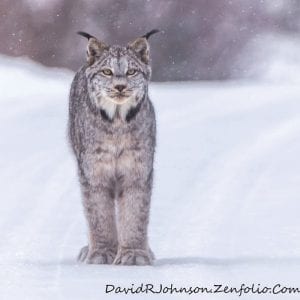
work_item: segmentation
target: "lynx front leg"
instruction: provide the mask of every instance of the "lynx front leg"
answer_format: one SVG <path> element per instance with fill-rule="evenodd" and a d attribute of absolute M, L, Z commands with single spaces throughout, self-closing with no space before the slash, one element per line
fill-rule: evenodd
<path fill-rule="evenodd" d="M 86 217 L 89 229 L 89 245 L 82 248 L 77 259 L 80 261 L 84 261 L 90 264 L 111 264 L 115 257 L 117 250 L 117 235 L 115 217 L 114 199 L 110 192 L 107 188 L 84 189 L 84 200 L 83 200 Z"/>
<path fill-rule="evenodd" d="M 141 186 L 129 187 L 131 188 L 126 188 L 118 200 L 118 223 L 119 245 L 118 252 L 113 264 L 132 265 L 151 265 L 154 257 L 148 245 L 147 231 L 149 216 L 150 196 L 151 190 Z"/>

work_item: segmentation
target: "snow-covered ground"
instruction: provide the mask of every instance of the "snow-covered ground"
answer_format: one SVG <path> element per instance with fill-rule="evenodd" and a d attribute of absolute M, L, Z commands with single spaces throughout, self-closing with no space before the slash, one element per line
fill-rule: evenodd
<path fill-rule="evenodd" d="M 129 267 L 77 264 L 75 258 L 80 248 L 86 244 L 86 224 L 83 216 L 75 164 L 66 140 L 68 93 L 73 74 L 62 70 L 50 70 L 26 61 L 0 57 L 0 188 L 1 194 L 0 217 L 0 299 L 104 299 L 106 283 L 126 287 L 146 283 L 167 285 L 173 283 L 176 287 L 193 286 L 210 287 L 217 284 L 239 287 L 242 283 L 271 286 L 277 283 L 300 288 L 300 113 L 300 86 L 286 83 L 279 84 L 242 82 L 218 83 L 153 84 L 150 89 L 152 99 L 156 108 L 158 124 L 158 143 L 155 165 L 155 180 L 150 223 L 150 243 L 157 258 L 155 265 L 147 267 Z M 261 296 L 247 294 L 243 299 L 271 299 L 296 298 L 300 295 L 268 295 Z M 151 298 L 151 295 L 126 295 L 109 293 L 107 299 Z M 198 295 L 189 297 L 238 299 L 236 295 Z M 186 299 L 187 295 L 175 294 L 171 295 L 157 294 L 157 298 Z"/>

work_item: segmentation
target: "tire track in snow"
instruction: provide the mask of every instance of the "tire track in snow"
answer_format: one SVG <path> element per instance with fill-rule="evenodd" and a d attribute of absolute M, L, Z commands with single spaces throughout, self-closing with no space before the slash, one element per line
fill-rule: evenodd
<path fill-rule="evenodd" d="M 70 169 L 70 160 L 65 161 L 65 156 L 63 160 L 55 162 L 60 165 L 54 169 L 51 176 L 48 177 L 47 182 L 43 185 L 43 189 L 40 194 L 37 195 L 35 200 L 30 203 L 35 205 L 29 207 L 23 217 L 22 224 L 16 227 L 12 233 L 10 238 L 7 239 L 6 247 L 15 251 L 9 254 L 13 260 L 16 256 L 19 261 L 26 260 L 31 256 L 35 259 L 43 258 L 37 253 L 40 245 L 39 237 L 45 236 L 45 229 L 46 233 L 50 226 L 59 226 L 59 224 L 55 224 L 55 222 L 49 222 L 49 219 L 55 220 L 55 212 L 59 210 L 60 202 L 63 196 L 69 188 L 70 182 L 72 179 L 72 175 L 68 175 L 66 171 Z"/>
<path fill-rule="evenodd" d="M 221 231 L 229 227 L 234 228 L 235 219 L 233 216 L 240 206 L 240 197 L 235 196 L 239 191 L 239 187 L 242 182 L 241 173 L 249 174 L 246 170 L 252 167 L 252 164 L 257 158 L 266 156 L 280 145 L 292 138 L 295 138 L 300 135 L 300 116 L 298 116 L 286 121 L 282 121 L 279 125 L 274 128 L 270 128 L 261 133 L 255 140 L 241 145 L 221 158 L 210 167 L 210 172 L 205 181 L 200 184 L 196 184 L 195 188 L 187 194 L 192 195 L 199 195 L 203 201 L 199 201 L 199 207 L 193 207 L 200 214 L 189 219 L 189 225 L 192 228 L 198 227 L 203 235 L 203 240 L 209 243 L 216 239 L 222 239 Z M 197 203 L 195 200 L 193 204 Z"/>
<path fill-rule="evenodd" d="M 46 155 L 43 151 L 32 155 L 25 160 L 16 163 L 17 166 L 8 166 L 1 170 L 0 179 L 1 183 L 5 182 L 5 194 L 10 195 L 8 199 L 10 202 L 9 209 L 6 214 L 6 217 L 1 219 L 0 227 L 0 231 L 3 239 L 7 241 L 18 229 L 23 226 L 23 222 L 29 217 L 27 216 L 37 204 L 41 191 L 44 187 L 40 187 L 41 182 L 37 180 L 37 174 L 41 174 L 43 170 L 48 169 L 57 160 L 58 155 L 53 152 L 51 160 L 45 159 Z M 20 196 L 20 191 L 25 193 L 23 198 L 16 198 L 16 196 Z M 18 185 L 18 190 L 14 189 Z M 29 193 L 31 197 L 27 197 Z M 13 219 L 17 221 L 12 221 Z"/>
<path fill-rule="evenodd" d="M 71 164 L 71 159 L 62 154 L 60 159 L 55 160 L 55 167 L 47 177 L 47 181 L 43 184 L 41 192 L 34 199 L 30 199 L 28 208 L 24 214 L 19 216 L 20 218 L 10 234 L 5 240 L 5 244 L 2 249 L 1 265 L 7 269 L 7 275 L 0 280 L 4 286 L 8 286 L 7 293 L 10 293 L 9 286 L 14 290 L 18 288 L 26 289 L 27 286 L 34 286 L 36 277 L 45 276 L 49 292 L 57 294 L 57 275 L 60 271 L 61 247 L 65 238 L 65 230 L 70 231 L 68 222 L 73 222 L 69 219 L 72 215 L 69 210 L 73 199 L 68 198 L 70 189 L 73 191 L 72 184 L 74 180 L 75 174 L 70 174 L 72 169 Z M 16 222 L 14 214 L 7 221 Z M 62 218 L 63 214 L 66 218 Z M 67 224 L 65 228 L 62 227 Z"/>
<path fill-rule="evenodd" d="M 221 221 L 223 217 L 225 223 L 232 219 L 229 213 L 232 209 L 238 205 L 238 198 L 228 203 L 224 203 L 224 199 L 230 196 L 234 198 L 234 194 L 238 190 L 239 180 L 233 185 L 233 181 L 238 177 L 241 170 L 249 169 L 253 160 L 260 156 L 266 155 L 275 147 L 279 145 L 297 133 L 299 116 L 290 115 L 296 111 L 291 110 L 289 114 L 285 116 L 278 126 L 263 128 L 263 132 L 261 132 L 251 140 L 242 139 L 233 149 L 224 148 L 226 152 L 210 165 L 205 174 L 201 171 L 195 172 L 195 168 L 193 168 L 193 185 L 188 189 L 185 187 L 174 200 L 177 204 L 180 199 L 189 199 L 183 204 L 174 205 L 168 210 L 168 214 L 175 216 L 171 224 L 178 224 L 187 223 L 193 233 L 197 227 L 206 235 L 208 245 L 212 239 L 208 234 L 223 223 Z M 199 119 L 192 118 L 192 111 L 185 112 L 185 115 L 191 115 L 192 123 L 183 122 L 184 127 L 190 126 L 187 130 L 196 130 L 196 125 L 211 118 L 216 118 L 223 117 L 227 115 L 237 115 L 242 111 L 249 114 L 258 111 L 265 110 L 270 106 L 274 112 L 274 105 L 279 112 L 285 98 L 281 95 L 263 102 L 255 101 L 253 108 L 249 103 L 244 107 L 240 107 L 236 110 L 230 108 L 226 110 L 224 115 L 213 111 L 212 115 L 205 116 Z M 178 236 L 182 230 L 177 226 L 170 227 L 167 223 L 168 236 L 173 235 Z M 171 126 L 173 130 L 175 122 L 175 128 L 180 127 L 180 123 L 163 118 L 164 127 Z M 296 104 L 294 97 L 291 97 L 291 107 Z M 177 206 L 180 205 L 181 214 L 176 213 Z M 201 105 L 196 105 L 197 111 L 201 112 Z M 289 104 L 285 101 L 286 108 Z M 167 116 L 172 112 L 167 111 Z M 217 221 L 215 216 L 220 216 Z M 225 220 L 227 214 L 228 221 Z M 199 199 L 195 199 L 196 195 Z"/>

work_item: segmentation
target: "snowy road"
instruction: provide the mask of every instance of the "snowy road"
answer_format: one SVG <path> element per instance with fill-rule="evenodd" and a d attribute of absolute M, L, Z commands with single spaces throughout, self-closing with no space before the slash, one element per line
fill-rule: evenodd
<path fill-rule="evenodd" d="M 103 299 L 106 283 L 126 287 L 146 283 L 182 286 L 211 286 L 220 284 L 238 287 L 243 283 L 271 286 L 277 283 L 287 286 L 300 287 L 300 155 L 300 86 L 285 84 L 225 83 L 165 84 L 152 84 L 151 95 L 156 108 L 158 123 L 158 145 L 155 166 L 155 179 L 150 226 L 150 243 L 157 258 L 155 266 L 147 267 L 127 267 L 77 264 L 75 258 L 79 250 L 86 242 L 86 228 L 83 216 L 75 165 L 67 144 L 66 133 L 68 90 L 73 74 L 57 70 L 50 70 L 19 60 L 11 60 L 1 57 L 0 62 L 0 150 L 0 183 L 1 195 L 0 218 L 0 299 Z M 239 299 L 236 295 L 199 295 L 189 296 L 207 299 Z M 300 295 L 277 295 L 268 294 L 260 297 L 271 299 L 296 298 Z M 157 294 L 156 298 L 186 299 L 187 295 L 175 294 L 171 295 Z M 106 294 L 107 299 L 127 299 L 134 295 Z M 257 299 L 257 295 L 248 295 L 243 299 Z M 141 294 L 134 298 L 146 297 Z"/>

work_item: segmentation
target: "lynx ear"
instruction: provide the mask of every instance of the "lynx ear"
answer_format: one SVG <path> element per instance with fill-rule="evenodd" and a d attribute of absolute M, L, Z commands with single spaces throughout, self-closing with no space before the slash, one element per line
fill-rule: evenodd
<path fill-rule="evenodd" d="M 137 55 L 143 63 L 148 64 L 150 59 L 149 52 L 149 46 L 148 39 L 151 35 L 156 33 L 160 31 L 156 29 L 154 29 L 143 36 L 136 39 L 132 42 L 128 44 L 128 47 L 132 49 Z"/>
<path fill-rule="evenodd" d="M 95 58 L 101 56 L 101 55 L 104 51 L 108 49 L 108 46 L 104 43 L 98 40 L 98 39 L 91 35 L 87 33 L 83 32 L 78 32 L 76 33 L 88 39 L 87 51 L 87 55 L 88 61 L 91 65 L 94 62 Z"/>
<path fill-rule="evenodd" d="M 149 44 L 146 38 L 142 37 L 140 37 L 128 44 L 129 48 L 133 50 L 141 61 L 146 64 L 150 63 L 149 62 L 150 57 L 149 56 Z"/>

